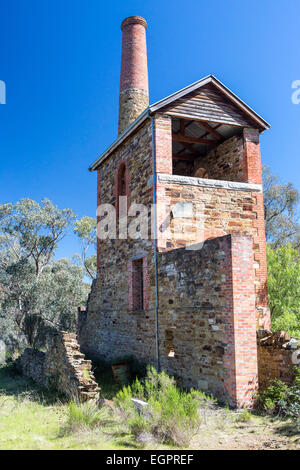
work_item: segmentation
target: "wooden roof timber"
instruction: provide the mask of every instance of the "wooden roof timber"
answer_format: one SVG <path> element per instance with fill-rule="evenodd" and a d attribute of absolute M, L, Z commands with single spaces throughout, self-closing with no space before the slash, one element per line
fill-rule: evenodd
<path fill-rule="evenodd" d="M 193 161 L 197 158 L 196 154 L 194 157 L 194 155 L 178 154 L 172 154 L 172 158 L 175 160 L 182 160 L 189 161 Z M 202 155 L 198 155 L 199 157 Z"/>
<path fill-rule="evenodd" d="M 219 144 L 219 142 L 218 141 L 214 141 L 210 139 L 203 138 L 199 138 L 188 136 L 183 135 L 179 134 L 172 134 L 172 139 L 178 142 L 189 143 L 202 144 L 206 145 L 210 145 L 215 146 Z"/>
<path fill-rule="evenodd" d="M 217 89 L 230 101 L 254 122 L 258 125 L 261 131 L 268 129 L 271 126 L 260 116 L 251 108 L 213 75 L 210 75 L 176 92 L 157 102 L 150 106 L 151 113 L 155 112 L 173 103 L 178 99 L 183 97 L 194 91 L 198 90 L 207 85 L 211 84 Z M 172 114 L 168 112 L 168 114 Z"/>

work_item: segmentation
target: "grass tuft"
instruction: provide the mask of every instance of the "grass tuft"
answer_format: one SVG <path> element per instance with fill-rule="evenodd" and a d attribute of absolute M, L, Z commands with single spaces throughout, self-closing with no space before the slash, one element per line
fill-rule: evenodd
<path fill-rule="evenodd" d="M 62 429 L 62 434 L 69 434 L 73 432 L 77 432 L 83 428 L 87 428 L 91 429 L 96 427 L 100 425 L 101 421 L 101 409 L 94 403 L 90 401 L 85 402 L 80 404 L 76 404 L 75 402 L 71 401 L 68 406 L 67 411 L 67 421 L 65 425 Z"/>

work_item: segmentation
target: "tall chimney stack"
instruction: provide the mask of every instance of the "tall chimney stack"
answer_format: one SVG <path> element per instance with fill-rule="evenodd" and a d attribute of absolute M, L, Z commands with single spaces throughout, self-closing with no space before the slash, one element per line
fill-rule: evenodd
<path fill-rule="evenodd" d="M 119 107 L 119 122 L 118 131 L 119 135 L 148 107 L 149 103 L 148 80 L 147 60 L 146 37 L 146 32 L 147 24 L 145 19 L 139 16 L 132 16 L 124 19 L 121 25 L 122 35 L 122 50 L 121 69 L 120 84 Z"/>

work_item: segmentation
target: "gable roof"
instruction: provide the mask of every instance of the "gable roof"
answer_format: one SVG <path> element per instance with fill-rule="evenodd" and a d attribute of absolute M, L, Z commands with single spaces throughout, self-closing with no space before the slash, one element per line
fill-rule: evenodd
<path fill-rule="evenodd" d="M 122 132 L 106 151 L 102 153 L 99 157 L 89 168 L 90 172 L 96 170 L 100 163 L 104 160 L 129 137 L 131 133 L 135 130 L 148 118 L 153 114 L 165 110 L 167 114 L 171 107 L 177 103 L 180 99 L 189 98 L 187 96 L 204 89 L 208 86 L 214 87 L 223 95 L 225 99 L 231 102 L 240 114 L 244 114 L 247 119 L 244 124 L 245 126 L 247 122 L 255 123 L 261 132 L 270 128 L 270 125 L 259 115 L 213 75 L 210 75 L 170 95 L 157 102 L 145 109 L 135 121 Z M 176 113 L 170 111 L 170 114 L 176 116 Z M 186 116 L 187 120 L 189 117 L 187 114 Z"/>
<path fill-rule="evenodd" d="M 185 97 L 189 94 L 198 90 L 210 84 L 214 86 L 218 90 L 241 111 L 244 113 L 253 121 L 259 126 L 260 130 L 265 130 L 270 128 L 270 125 L 259 115 L 236 95 L 213 75 L 210 75 L 178 91 L 159 101 L 155 103 L 149 107 L 151 113 L 155 112 L 160 111 L 164 108 L 173 104 L 179 99 Z"/>

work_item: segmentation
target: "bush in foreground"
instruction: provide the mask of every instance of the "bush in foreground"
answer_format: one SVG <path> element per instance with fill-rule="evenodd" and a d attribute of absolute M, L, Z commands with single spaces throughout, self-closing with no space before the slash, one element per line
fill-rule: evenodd
<path fill-rule="evenodd" d="M 187 446 L 199 428 L 201 421 L 199 413 L 200 401 L 208 401 L 212 399 L 199 392 L 192 389 L 190 392 L 181 391 L 175 384 L 175 379 L 162 372 L 158 373 L 153 367 L 148 367 L 146 378 L 141 382 L 138 378 L 131 386 L 124 387 L 116 396 L 115 400 L 119 407 L 133 435 L 139 440 L 139 436 L 143 434 L 151 434 L 154 438 L 163 443 L 169 443 L 180 446 Z M 141 409 L 137 408 L 132 399 L 138 399 L 148 403 L 148 405 Z"/>
<path fill-rule="evenodd" d="M 75 402 L 71 401 L 68 406 L 67 415 L 67 420 L 66 424 L 63 429 L 63 434 L 67 434 L 78 431 L 83 428 L 94 428 L 100 425 L 101 421 L 101 417 L 102 411 L 96 404 L 90 401 L 85 402 L 80 404 L 76 404 Z"/>
<path fill-rule="evenodd" d="M 300 426 L 300 369 L 295 367 L 296 376 L 292 385 L 290 386 L 277 379 L 271 380 L 267 389 L 261 392 L 258 397 L 258 405 L 269 414 L 276 415 L 293 419 L 297 424 L 297 426 Z"/>

